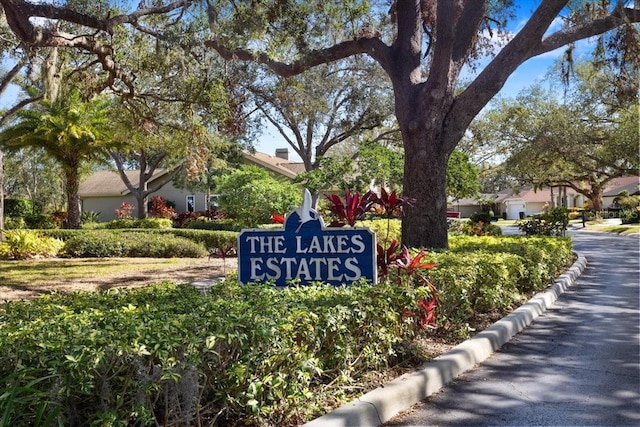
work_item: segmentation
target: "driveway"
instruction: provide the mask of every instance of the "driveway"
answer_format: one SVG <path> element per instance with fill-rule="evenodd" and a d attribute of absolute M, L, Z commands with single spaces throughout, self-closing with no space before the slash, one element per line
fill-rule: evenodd
<path fill-rule="evenodd" d="M 461 376 L 438 393 L 388 422 L 384 426 L 588 426 L 640 426 L 640 254 L 638 238 L 578 231 L 572 233 L 575 250 L 586 256 L 588 265 L 573 287 L 563 294 L 547 312 L 478 367 Z"/>

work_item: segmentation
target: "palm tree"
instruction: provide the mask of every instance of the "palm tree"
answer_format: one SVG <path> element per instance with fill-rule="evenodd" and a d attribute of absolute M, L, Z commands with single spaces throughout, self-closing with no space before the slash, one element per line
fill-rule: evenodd
<path fill-rule="evenodd" d="M 85 103 L 76 91 L 67 96 L 59 97 L 57 101 L 43 100 L 32 108 L 20 111 L 14 124 L 0 132 L 0 149 L 5 149 L 9 152 L 31 146 L 43 148 L 47 154 L 59 162 L 64 171 L 67 202 L 67 215 L 66 228 L 80 228 L 80 209 L 78 191 L 80 180 L 80 166 L 87 161 L 106 158 L 107 150 L 115 147 L 116 143 L 110 137 L 108 117 L 110 102 L 104 98 L 97 98 Z"/>

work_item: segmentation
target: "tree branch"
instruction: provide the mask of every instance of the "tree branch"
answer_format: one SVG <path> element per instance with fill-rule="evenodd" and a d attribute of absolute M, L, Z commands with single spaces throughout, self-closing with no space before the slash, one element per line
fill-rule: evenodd
<path fill-rule="evenodd" d="M 5 112 L 0 118 L 0 126 L 4 125 L 8 120 L 24 107 L 29 104 L 40 100 L 43 98 L 43 94 L 38 96 L 29 98 L 21 101 Z"/>
<path fill-rule="evenodd" d="M 540 44 L 526 59 L 534 57 L 544 53 L 549 52 L 573 42 L 594 36 L 602 34 L 619 26 L 624 22 L 636 23 L 640 22 L 640 10 L 627 8 L 616 8 L 611 14 L 603 18 L 595 19 L 588 23 L 574 26 L 565 30 L 559 31 L 545 38 Z"/>
<path fill-rule="evenodd" d="M 252 61 L 263 64 L 277 74 L 283 77 L 289 77 L 300 74 L 317 65 L 330 63 L 356 54 L 367 53 L 384 67 L 389 67 L 389 47 L 379 39 L 375 38 L 361 38 L 342 42 L 328 48 L 310 51 L 297 60 L 290 63 L 286 63 L 272 59 L 265 53 L 252 51 L 245 49 L 229 49 L 214 38 L 205 41 L 205 46 L 215 50 L 226 60 L 235 60 Z"/>

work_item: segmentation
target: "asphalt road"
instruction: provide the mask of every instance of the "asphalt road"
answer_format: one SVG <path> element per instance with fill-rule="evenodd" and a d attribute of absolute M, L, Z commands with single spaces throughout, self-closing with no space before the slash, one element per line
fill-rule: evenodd
<path fill-rule="evenodd" d="M 586 256 L 588 265 L 574 286 L 561 296 L 552 308 L 483 363 L 460 377 L 436 394 L 388 422 L 384 426 L 640 426 L 640 240 L 636 237 L 624 237 L 601 233 L 577 232 L 573 236 L 575 250 Z"/>

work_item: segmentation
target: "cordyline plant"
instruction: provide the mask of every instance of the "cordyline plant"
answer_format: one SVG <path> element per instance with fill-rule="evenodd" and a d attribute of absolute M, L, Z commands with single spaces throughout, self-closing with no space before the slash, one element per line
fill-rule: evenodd
<path fill-rule="evenodd" d="M 404 206 L 412 205 L 416 200 L 410 197 L 398 196 L 395 190 L 389 193 L 383 188 L 381 188 L 380 196 L 370 190 L 361 196 L 357 191 L 352 193 L 346 188 L 344 201 L 339 195 L 325 195 L 326 199 L 330 202 L 328 209 L 337 219 L 332 222 L 330 226 L 339 227 L 347 224 L 353 227 L 357 221 L 361 219 L 365 214 L 369 212 L 377 205 L 381 214 L 389 219 L 392 217 L 400 215 Z"/>
<path fill-rule="evenodd" d="M 423 248 L 413 258 L 407 246 L 399 247 L 398 242 L 394 239 L 386 250 L 378 243 L 377 248 L 377 258 L 378 272 L 380 280 L 387 280 L 395 283 L 399 286 L 423 286 L 427 288 L 430 298 L 422 298 L 417 302 L 421 310 L 418 314 L 405 309 L 404 317 L 417 317 L 418 329 L 433 328 L 437 327 L 437 309 L 439 305 L 439 298 L 438 291 L 430 280 L 424 275 L 425 271 L 435 267 L 435 263 L 425 261 L 427 254 Z"/>
<path fill-rule="evenodd" d="M 126 202 L 123 202 L 120 208 L 115 209 L 116 215 L 118 219 L 131 219 L 132 217 L 132 213 L 134 209 L 133 205 Z"/>
<path fill-rule="evenodd" d="M 357 191 L 352 193 L 346 188 L 344 201 L 337 195 L 324 195 L 330 202 L 328 209 L 336 218 L 330 225 L 332 227 L 340 227 L 346 224 L 353 227 L 357 221 L 363 217 L 366 213 L 370 211 L 379 198 L 374 192 L 370 191 L 361 196 Z"/>
<path fill-rule="evenodd" d="M 377 198 L 376 203 L 380 208 L 382 215 L 387 218 L 387 234 L 385 237 L 385 245 L 389 239 L 390 220 L 392 217 L 401 215 L 405 206 L 412 206 L 416 199 L 405 196 L 398 196 L 395 190 L 388 194 L 384 188 L 385 187 L 381 187 L 380 196 Z"/>
<path fill-rule="evenodd" d="M 272 214 L 270 218 L 273 224 L 284 224 L 286 219 L 285 216 L 278 214 Z"/>

